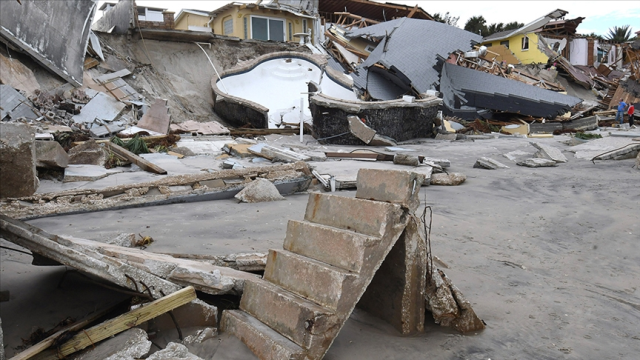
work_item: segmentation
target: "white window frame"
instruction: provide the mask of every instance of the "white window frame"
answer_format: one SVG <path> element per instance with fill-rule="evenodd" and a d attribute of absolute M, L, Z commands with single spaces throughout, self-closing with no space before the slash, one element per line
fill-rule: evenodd
<path fill-rule="evenodd" d="M 522 39 L 521 47 L 521 51 L 528 51 L 529 49 L 529 42 L 530 44 L 529 38 L 526 34 Z M 526 47 L 525 49 L 525 45 L 526 43 Z"/>
<path fill-rule="evenodd" d="M 369 52 L 370 53 L 374 51 L 376 47 L 377 46 L 372 45 L 368 45 L 365 47 L 365 51 Z"/>
<path fill-rule="evenodd" d="M 253 39 L 253 18 L 259 18 L 266 19 L 267 21 L 267 36 L 270 37 L 270 29 L 269 20 L 280 21 L 283 23 L 283 42 L 286 42 L 287 37 L 286 36 L 286 23 L 285 19 L 276 18 L 260 16 L 252 15 L 250 16 L 251 22 L 251 29 L 250 33 L 251 37 L 249 38 Z M 267 41 L 274 41 L 269 38 Z"/>

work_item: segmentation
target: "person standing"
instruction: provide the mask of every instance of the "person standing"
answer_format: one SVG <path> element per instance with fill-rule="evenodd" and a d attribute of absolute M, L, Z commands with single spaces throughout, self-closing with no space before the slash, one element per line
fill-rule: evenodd
<path fill-rule="evenodd" d="M 620 102 L 617 109 L 616 118 L 615 120 L 621 125 L 624 123 L 624 111 L 627 105 L 623 100 L 620 100 Z"/>
<path fill-rule="evenodd" d="M 635 108 L 633 103 L 632 102 L 629 106 L 627 113 L 628 113 L 629 117 L 629 126 L 632 127 L 634 126 L 634 116 Z"/>

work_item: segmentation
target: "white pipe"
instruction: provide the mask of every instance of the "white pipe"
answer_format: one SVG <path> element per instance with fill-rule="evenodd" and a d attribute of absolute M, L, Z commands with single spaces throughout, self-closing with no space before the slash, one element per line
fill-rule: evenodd
<path fill-rule="evenodd" d="M 300 102 L 300 142 L 302 143 L 304 142 L 303 138 L 304 120 L 304 98 L 301 97 Z"/>
<path fill-rule="evenodd" d="M 194 42 L 205 54 L 214 70 L 214 71 L 218 77 L 226 93 L 229 94 L 228 90 L 224 84 L 218 72 L 209 56 L 203 48 L 198 43 Z"/>

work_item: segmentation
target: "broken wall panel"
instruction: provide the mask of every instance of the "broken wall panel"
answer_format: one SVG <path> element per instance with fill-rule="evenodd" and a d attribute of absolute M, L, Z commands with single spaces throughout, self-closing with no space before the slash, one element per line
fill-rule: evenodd
<path fill-rule="evenodd" d="M 71 0 L 67 1 L 24 1 L 20 3 L 15 1 L 0 1 L 0 36 L 13 45 L 21 49 L 49 70 L 75 86 L 82 86 L 83 71 L 85 54 L 89 40 L 90 28 L 96 9 L 96 4 L 94 0 Z"/>
<path fill-rule="evenodd" d="M 92 30 L 100 32 L 107 32 L 117 34 L 127 34 L 129 30 L 135 28 L 134 7 L 134 0 L 121 0 L 111 8 L 105 12 L 101 18 L 96 23 L 92 25 Z"/>
<path fill-rule="evenodd" d="M 482 72 L 447 63 L 445 63 L 442 72 L 441 89 L 445 110 L 448 114 L 468 119 L 475 119 L 473 109 L 488 109 L 516 113 L 538 117 L 545 117 L 549 118 L 564 114 L 583 100 L 578 98 L 543 89 L 517 81 L 496 76 Z"/>
<path fill-rule="evenodd" d="M 342 101 L 318 94 L 310 98 L 310 107 L 313 118 L 313 136 L 317 139 L 333 144 L 350 145 L 362 145 L 363 141 L 354 136 L 350 131 L 348 116 L 355 115 L 366 120 L 366 125 L 373 129 L 380 135 L 392 138 L 397 141 L 402 141 L 417 138 L 424 138 L 432 136 L 433 120 L 437 114 L 441 100 L 434 97 L 426 99 L 417 100 L 411 103 L 400 100 L 373 102 Z"/>

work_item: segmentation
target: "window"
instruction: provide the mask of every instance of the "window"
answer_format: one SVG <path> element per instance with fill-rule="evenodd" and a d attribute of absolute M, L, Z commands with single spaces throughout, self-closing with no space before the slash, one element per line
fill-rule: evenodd
<path fill-rule="evenodd" d="M 506 41 L 502 41 L 501 40 L 500 45 L 504 45 L 508 50 L 509 48 L 509 42 L 507 39 Z"/>
<path fill-rule="evenodd" d="M 522 50 L 528 50 L 529 48 L 529 38 L 526 36 L 525 35 L 522 39 Z"/>
<path fill-rule="evenodd" d="M 308 29 L 307 25 L 307 21 L 308 20 L 304 19 L 302 21 L 302 31 L 303 33 L 307 33 Z"/>
<path fill-rule="evenodd" d="M 292 37 L 293 33 L 292 24 L 290 21 L 288 24 L 289 35 L 288 33 L 288 40 L 291 41 L 292 41 Z"/>
<path fill-rule="evenodd" d="M 284 20 L 268 18 L 261 17 L 251 16 L 251 37 L 252 39 L 269 41 L 268 40 L 274 41 L 278 41 L 285 42 L 285 34 Z"/>
<path fill-rule="evenodd" d="M 492 46 L 492 43 L 488 43 L 490 44 L 484 44 L 484 46 L 488 48 Z"/>
<path fill-rule="evenodd" d="M 244 32 L 244 39 L 248 39 L 248 22 L 247 17 L 245 17 L 243 18 Z"/>
<path fill-rule="evenodd" d="M 233 19 L 232 17 L 228 17 L 230 18 L 224 20 L 223 23 L 223 33 L 224 35 L 228 35 L 233 33 Z"/>
<path fill-rule="evenodd" d="M 368 45 L 365 47 L 365 51 L 369 52 L 370 53 L 374 51 L 376 47 L 372 45 Z"/>

